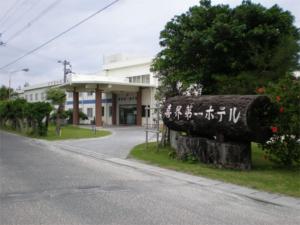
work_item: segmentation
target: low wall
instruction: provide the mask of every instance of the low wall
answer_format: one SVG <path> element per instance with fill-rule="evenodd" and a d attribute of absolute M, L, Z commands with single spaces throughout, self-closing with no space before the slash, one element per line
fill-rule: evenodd
<path fill-rule="evenodd" d="M 191 155 L 196 158 L 200 162 L 208 164 L 213 164 L 219 167 L 228 168 L 247 170 L 251 169 L 251 142 L 219 142 L 219 141 L 201 137 L 197 137 L 183 136 L 175 131 L 171 131 L 170 136 L 170 140 L 171 146 L 175 149 L 177 158 L 183 160 L 187 159 L 188 156 Z"/>

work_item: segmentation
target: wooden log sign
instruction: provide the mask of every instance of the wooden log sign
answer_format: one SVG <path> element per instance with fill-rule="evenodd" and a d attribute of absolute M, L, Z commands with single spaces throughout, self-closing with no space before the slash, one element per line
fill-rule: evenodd
<path fill-rule="evenodd" d="M 263 142 L 267 140 L 272 134 L 270 127 L 275 114 L 274 112 L 274 108 L 267 96 L 249 95 L 217 95 L 213 96 L 178 96 L 170 98 L 165 102 L 162 111 L 163 120 L 166 126 L 172 130 L 185 132 L 191 136 L 195 136 L 211 138 L 220 137 L 226 141 L 246 141 Z"/>

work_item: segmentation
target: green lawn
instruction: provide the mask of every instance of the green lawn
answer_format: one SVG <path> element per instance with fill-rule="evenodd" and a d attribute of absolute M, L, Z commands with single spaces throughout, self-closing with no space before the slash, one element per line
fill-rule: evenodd
<path fill-rule="evenodd" d="M 175 159 L 170 158 L 168 154 L 171 149 L 169 148 L 160 148 L 158 152 L 156 150 L 156 143 L 150 143 L 148 148 L 146 151 L 145 144 L 138 145 L 130 152 L 130 157 L 141 160 L 162 167 L 192 174 L 206 177 L 253 188 L 270 192 L 274 192 L 293 196 L 300 197 L 300 168 L 286 169 L 281 168 L 264 159 L 262 150 L 259 149 L 257 145 L 253 144 L 252 149 L 252 157 L 253 167 L 251 171 L 240 171 L 228 169 L 219 169 L 212 166 L 200 163 L 183 162 Z"/>
<path fill-rule="evenodd" d="M 54 125 L 50 125 L 48 129 L 48 135 L 43 137 L 28 135 L 16 131 L 10 130 L 12 129 L 7 128 L 4 130 L 11 132 L 34 138 L 42 139 L 51 141 L 58 140 L 74 139 L 89 138 L 93 138 L 106 136 L 111 134 L 111 132 L 110 131 L 102 130 L 97 130 L 95 134 L 91 129 L 80 128 L 72 125 L 64 126 L 62 128 L 61 136 L 57 136 L 55 131 L 55 127 Z"/>
<path fill-rule="evenodd" d="M 44 137 L 39 137 L 37 138 L 48 140 L 50 141 L 55 140 L 77 139 L 86 138 L 93 138 L 106 136 L 111 134 L 111 132 L 103 130 L 97 130 L 95 134 L 91 129 L 80 128 L 75 126 L 70 125 L 66 126 L 63 126 L 61 130 L 61 136 L 57 136 L 55 130 L 55 126 L 51 125 L 48 130 L 48 135 Z"/>

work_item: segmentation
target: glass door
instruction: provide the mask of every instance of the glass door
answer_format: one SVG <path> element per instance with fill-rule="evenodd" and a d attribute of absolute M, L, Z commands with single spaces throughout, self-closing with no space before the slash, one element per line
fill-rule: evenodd
<path fill-rule="evenodd" d="M 136 105 L 120 105 L 119 108 L 119 121 L 120 125 L 136 125 Z"/>

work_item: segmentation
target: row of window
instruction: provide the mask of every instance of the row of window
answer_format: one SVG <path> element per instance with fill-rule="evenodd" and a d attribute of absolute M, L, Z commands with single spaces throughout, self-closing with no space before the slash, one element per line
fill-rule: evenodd
<path fill-rule="evenodd" d="M 137 76 L 128 77 L 129 79 L 129 83 L 140 83 L 149 84 L 150 82 L 150 75 L 141 75 Z"/>
<path fill-rule="evenodd" d="M 29 101 L 34 101 L 32 100 L 38 101 L 42 101 L 46 100 L 46 93 L 42 92 L 41 93 L 37 93 L 33 94 L 25 95 L 25 99 Z"/>

